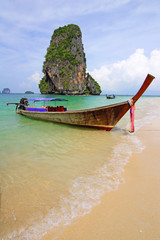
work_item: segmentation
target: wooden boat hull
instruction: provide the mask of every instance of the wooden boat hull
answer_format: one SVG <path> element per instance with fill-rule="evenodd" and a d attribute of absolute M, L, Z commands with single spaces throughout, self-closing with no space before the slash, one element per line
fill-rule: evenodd
<path fill-rule="evenodd" d="M 105 106 L 101 107 L 83 110 L 70 110 L 63 112 L 49 112 L 31 111 L 23 110 L 18 107 L 20 103 L 12 103 L 10 104 L 15 104 L 17 105 L 16 112 L 21 115 L 31 118 L 39 120 L 48 121 L 56 123 L 57 123 L 80 126 L 85 127 L 89 127 L 98 129 L 102 129 L 110 131 L 125 114 L 131 107 L 130 103 L 134 104 L 138 100 L 148 87 L 154 78 L 155 77 L 149 74 L 148 74 L 144 82 L 139 90 L 135 96 L 129 101 L 119 103 Z"/>
<path fill-rule="evenodd" d="M 31 118 L 39 120 L 48 121 L 52 122 L 79 126 L 96 128 L 97 129 L 111 130 L 116 124 L 130 108 L 128 102 L 118 104 L 105 106 L 97 108 L 82 110 L 69 110 L 65 112 L 40 112 L 21 110 L 20 108 L 17 113 L 25 116 Z"/>

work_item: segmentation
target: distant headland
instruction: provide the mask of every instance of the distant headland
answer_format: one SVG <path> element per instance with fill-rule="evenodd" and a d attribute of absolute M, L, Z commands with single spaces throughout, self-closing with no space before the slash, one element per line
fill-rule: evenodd
<path fill-rule="evenodd" d="M 9 88 L 4 88 L 2 92 L 2 94 L 10 94 L 11 92 Z"/>
<path fill-rule="evenodd" d="M 73 24 L 69 24 L 69 25 L 56 29 L 53 34 L 50 42 L 50 46 L 47 48 L 47 52 L 45 56 L 45 60 L 43 64 L 43 70 L 44 76 L 41 80 L 39 86 L 41 94 L 52 94 L 75 95 L 98 95 L 101 93 L 101 89 L 99 85 L 93 78 L 90 74 L 86 72 L 86 59 L 82 42 L 82 34 L 79 26 Z"/>
<path fill-rule="evenodd" d="M 25 94 L 34 94 L 34 92 L 30 91 L 25 91 Z"/>

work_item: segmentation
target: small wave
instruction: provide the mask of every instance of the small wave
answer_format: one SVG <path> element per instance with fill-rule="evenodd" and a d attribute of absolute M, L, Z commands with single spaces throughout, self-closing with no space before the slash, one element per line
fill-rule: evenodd
<path fill-rule="evenodd" d="M 124 183 L 126 181 L 122 178 L 121 174 L 124 170 L 124 168 L 133 152 L 141 152 L 144 148 L 140 141 L 134 135 L 130 136 L 129 133 L 127 136 L 123 134 L 121 137 L 120 142 L 115 148 L 113 153 L 108 162 L 98 169 L 94 174 L 89 177 L 79 177 L 74 180 L 71 187 L 69 192 L 69 196 L 61 196 L 61 200 L 57 208 L 52 208 L 46 217 L 41 219 L 40 221 L 31 226 L 22 228 L 18 231 L 14 231 L 13 233 L 8 236 L 8 239 L 22 240 L 27 239 L 34 239 L 38 240 L 45 236 L 48 233 L 55 231 L 55 238 L 59 233 L 65 226 L 71 224 L 72 221 L 78 217 L 80 217 L 90 213 L 94 206 L 100 204 L 102 195 L 106 192 L 113 191 L 117 190 L 120 183 Z"/>

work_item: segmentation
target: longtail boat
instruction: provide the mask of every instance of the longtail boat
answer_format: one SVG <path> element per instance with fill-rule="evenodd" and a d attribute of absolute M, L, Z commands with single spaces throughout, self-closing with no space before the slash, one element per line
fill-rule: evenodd
<path fill-rule="evenodd" d="M 72 125 L 85 127 L 89 127 L 93 128 L 106 130 L 110 131 L 117 123 L 126 113 L 130 108 L 132 108 L 151 83 L 155 77 L 149 74 L 148 74 L 144 82 L 139 90 L 135 96 L 131 99 L 127 101 L 115 104 L 94 108 L 82 110 L 68 110 L 62 106 L 54 108 L 52 107 L 34 108 L 28 107 L 28 101 L 40 101 L 46 99 L 21 99 L 20 103 L 6 103 L 8 104 L 16 104 L 16 113 L 30 118 L 57 123 Z M 66 99 L 56 98 L 47 98 L 46 101 L 66 101 Z"/>
<path fill-rule="evenodd" d="M 106 95 L 106 98 L 109 99 L 114 99 L 115 97 L 115 95 L 113 94 L 111 95 Z"/>

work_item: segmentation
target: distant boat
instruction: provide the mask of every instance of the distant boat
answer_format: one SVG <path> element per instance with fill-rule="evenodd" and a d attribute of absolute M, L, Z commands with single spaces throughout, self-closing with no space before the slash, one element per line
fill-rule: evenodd
<path fill-rule="evenodd" d="M 109 99 L 114 99 L 115 97 L 115 95 L 113 94 L 111 95 L 106 95 L 106 98 Z"/>
<path fill-rule="evenodd" d="M 16 104 L 16 113 L 27 117 L 39 120 L 50 121 L 56 123 L 66 124 L 71 125 L 101 129 L 110 131 L 125 114 L 135 103 L 138 100 L 148 87 L 154 78 L 154 76 L 148 74 L 143 84 L 135 96 L 131 99 L 127 101 L 115 104 L 94 108 L 90 109 L 80 110 L 68 110 L 63 106 L 52 107 L 48 106 L 49 107 L 33 108 L 28 106 L 28 101 L 49 101 L 47 102 L 54 101 L 67 101 L 66 99 L 56 98 L 41 98 L 35 99 L 37 98 L 30 99 L 24 98 L 18 103 L 6 103 L 9 104 Z"/>

